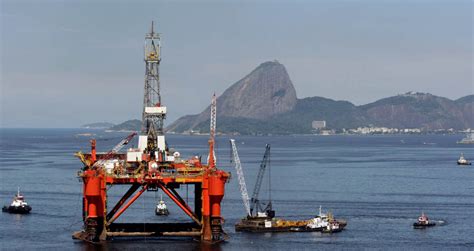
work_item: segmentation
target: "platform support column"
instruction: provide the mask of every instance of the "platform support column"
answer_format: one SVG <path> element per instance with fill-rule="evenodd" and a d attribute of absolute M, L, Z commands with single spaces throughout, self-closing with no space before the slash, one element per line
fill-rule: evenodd
<path fill-rule="evenodd" d="M 84 205 L 83 210 L 86 210 L 83 212 L 84 218 L 84 239 L 91 241 L 97 241 L 101 239 L 105 238 L 104 231 L 105 231 L 104 222 L 104 214 L 106 210 L 105 205 L 105 187 L 103 175 L 99 174 L 96 170 L 86 170 L 85 173 L 86 175 L 83 180 L 84 182 Z"/>
<path fill-rule="evenodd" d="M 211 210 L 211 223 L 212 235 L 213 241 L 220 241 L 222 237 L 223 232 L 222 225 L 223 218 L 221 216 L 221 202 L 224 196 L 224 189 L 226 178 L 225 180 L 218 170 L 217 172 L 210 176 L 209 177 L 209 194 Z"/>
<path fill-rule="evenodd" d="M 210 208 L 209 187 L 209 177 L 207 173 L 203 175 L 202 188 L 202 237 L 201 235 L 202 240 L 207 241 L 212 241 L 212 234 L 210 222 Z"/>
<path fill-rule="evenodd" d="M 195 212 L 198 219 L 202 222 L 202 184 L 200 183 L 196 183 L 195 186 L 195 194 L 194 199 L 195 197 L 194 205 L 195 209 L 194 212 Z"/>

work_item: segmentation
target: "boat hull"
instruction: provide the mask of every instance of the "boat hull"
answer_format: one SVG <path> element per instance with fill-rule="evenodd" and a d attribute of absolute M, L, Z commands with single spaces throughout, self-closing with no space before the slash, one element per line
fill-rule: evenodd
<path fill-rule="evenodd" d="M 471 162 L 459 162 L 458 160 L 457 164 L 460 165 L 471 165 Z"/>
<path fill-rule="evenodd" d="M 436 226 L 436 223 L 432 222 L 425 224 L 420 223 L 416 222 L 417 223 L 413 223 L 413 227 L 416 229 L 422 229 L 424 228 Z"/>
<path fill-rule="evenodd" d="M 253 226 L 249 226 L 236 224 L 235 229 L 235 231 L 240 232 L 250 232 L 257 233 L 276 232 L 289 232 L 291 231 L 291 227 L 269 227 Z"/>
<path fill-rule="evenodd" d="M 235 231 L 240 232 L 251 232 L 255 233 L 276 232 L 289 232 L 290 230 L 293 226 L 279 226 L 275 225 L 271 219 L 267 218 L 250 217 L 240 220 L 235 226 Z M 272 224 L 268 225 L 267 224 L 271 222 L 271 223 Z"/>
<path fill-rule="evenodd" d="M 169 210 L 165 209 L 161 209 L 159 210 L 155 210 L 155 214 L 158 216 L 165 216 L 169 215 Z"/>
<path fill-rule="evenodd" d="M 273 226 L 273 225 L 269 227 L 264 225 L 265 221 L 261 219 L 243 219 L 235 225 L 235 230 L 238 232 L 251 232 L 255 233 L 276 232 L 317 232 L 332 233 L 339 232 L 343 230 L 348 223 L 344 220 L 337 220 L 338 223 L 340 228 L 336 229 L 328 230 L 322 227 L 318 228 L 311 228 L 307 226 Z"/>
<path fill-rule="evenodd" d="M 11 206 L 5 206 L 2 208 L 2 212 L 5 212 L 15 214 L 29 214 L 32 209 L 31 207 L 27 205 L 28 206 L 17 206 L 19 207 Z"/>
<path fill-rule="evenodd" d="M 323 227 L 316 228 L 304 227 L 293 227 L 288 231 L 293 232 L 321 232 L 323 231 Z"/>

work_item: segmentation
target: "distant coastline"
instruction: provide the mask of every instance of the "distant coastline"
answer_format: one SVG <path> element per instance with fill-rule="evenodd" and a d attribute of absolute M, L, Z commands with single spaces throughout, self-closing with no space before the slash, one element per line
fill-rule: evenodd
<path fill-rule="evenodd" d="M 360 128 L 337 130 L 330 129 L 316 130 L 310 133 L 288 133 L 284 134 L 264 133 L 242 134 L 238 132 L 220 132 L 218 129 L 217 135 L 234 136 L 244 135 L 255 136 L 289 135 L 304 135 L 313 136 L 318 135 L 322 136 L 341 135 L 431 135 L 438 134 L 436 135 L 449 134 L 463 134 L 468 133 L 472 130 L 470 128 L 463 130 L 456 130 L 452 128 L 448 129 L 427 130 L 420 128 L 400 128 L 372 127 L 358 127 Z M 83 129 L 104 130 L 106 132 L 132 132 L 140 131 L 141 124 L 136 122 L 138 120 L 130 120 L 123 123 L 127 126 L 120 126 L 120 124 L 110 128 L 88 128 L 80 127 Z M 192 131 L 178 132 L 173 132 L 169 131 L 165 134 L 178 135 L 202 136 L 209 135 L 209 132 Z"/>
<path fill-rule="evenodd" d="M 115 126 L 115 124 L 107 122 L 94 122 L 96 123 L 92 123 L 86 124 L 81 126 L 81 128 L 94 129 L 106 129 Z"/>

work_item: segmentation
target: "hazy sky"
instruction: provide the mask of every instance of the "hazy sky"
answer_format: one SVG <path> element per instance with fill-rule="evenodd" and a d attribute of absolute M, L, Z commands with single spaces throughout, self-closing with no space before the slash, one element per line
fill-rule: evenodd
<path fill-rule="evenodd" d="M 286 66 L 299 97 L 320 96 L 362 104 L 372 102 L 380 98 L 410 91 L 428 92 L 453 99 L 474 93 L 473 74 L 473 1 L 255 1 L 63 1 L 1 1 L 1 127 L 76 127 L 89 122 L 108 121 L 117 123 L 128 119 L 141 117 L 144 75 L 143 48 L 144 36 L 152 20 L 156 20 L 158 32 L 162 33 L 163 57 L 161 69 L 162 100 L 168 108 L 167 124 L 183 115 L 197 113 L 207 106 L 214 91 L 218 94 L 247 74 L 262 62 L 276 59 Z"/>

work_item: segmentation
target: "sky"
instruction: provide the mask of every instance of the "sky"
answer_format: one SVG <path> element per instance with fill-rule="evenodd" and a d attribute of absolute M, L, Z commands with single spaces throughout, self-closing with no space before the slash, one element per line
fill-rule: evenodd
<path fill-rule="evenodd" d="M 209 104 L 213 92 L 220 94 L 263 62 L 275 59 L 285 65 L 296 89 L 298 98 L 320 96 L 338 100 L 347 100 L 357 105 L 373 102 L 378 99 L 411 91 L 426 92 L 454 99 L 474 93 L 473 70 L 473 1 L 398 0 L 332 1 L 189 1 L 49 1 L 0 0 L 0 59 L 1 67 L 0 84 L 0 127 L 46 128 L 75 127 L 88 123 L 105 121 L 119 123 L 129 119 L 141 118 L 144 79 L 143 38 L 153 19 L 162 38 L 161 86 L 163 103 L 168 107 L 167 124 L 184 115 L 199 113 Z"/>

